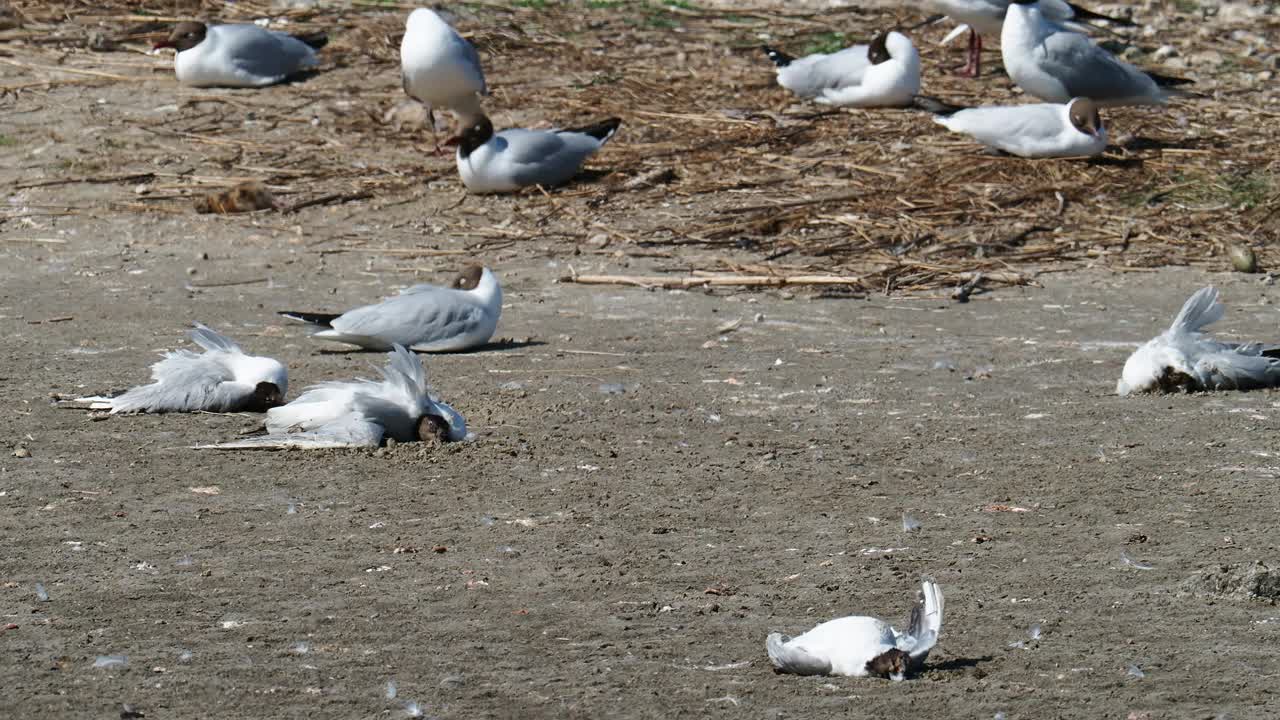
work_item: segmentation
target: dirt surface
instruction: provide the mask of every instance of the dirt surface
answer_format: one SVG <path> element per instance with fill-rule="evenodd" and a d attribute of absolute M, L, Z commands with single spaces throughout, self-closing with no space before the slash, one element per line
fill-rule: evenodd
<path fill-rule="evenodd" d="M 806 236 L 802 228 L 750 226 L 698 243 L 676 232 L 721 209 L 841 190 L 841 175 L 789 176 L 781 190 L 680 185 L 615 193 L 615 185 L 657 166 L 688 121 L 636 115 L 595 163 L 605 177 L 543 196 L 466 198 L 447 159 L 429 155 L 422 134 L 373 121 L 400 98 L 394 64 L 343 52 L 354 45 L 394 52 L 379 34 L 334 40 L 338 62 L 313 80 L 256 93 L 177 88 L 167 58 L 65 51 L 68 65 L 137 78 L 129 81 L 62 73 L 63 85 L 15 65 L 0 67 L 0 83 L 35 85 L 5 97 L 1 177 L 7 200 L 0 231 L 0 326 L 6 330 L 0 427 L 1 717 L 407 717 L 763 717 L 857 716 L 1167 718 L 1276 717 L 1280 609 L 1197 577 L 1233 577 L 1222 565 L 1277 564 L 1275 393 L 1119 398 L 1111 393 L 1127 352 L 1165 327 L 1191 290 L 1217 283 L 1229 308 L 1222 335 L 1275 340 L 1280 289 L 1225 267 L 1209 240 L 1175 257 L 1203 268 L 1039 274 L 1030 265 L 991 261 L 1039 284 L 979 294 L 959 305 L 944 291 L 850 297 L 817 291 L 668 291 L 557 282 L 563 275 L 786 267 L 765 258 Z M 369 375 L 383 356 L 322 345 L 274 310 L 341 311 L 424 279 L 439 281 L 473 258 L 496 269 L 508 297 L 496 344 L 482 352 L 424 357 L 435 389 L 465 414 L 476 439 L 436 449 L 407 445 L 367 451 L 226 454 L 189 450 L 260 424 L 259 415 L 89 416 L 51 404 L 51 394 L 99 393 L 143 382 L 158 350 L 183 346 L 186 327 L 199 320 L 290 366 L 290 397 L 312 382 Z M 924 675 L 909 682 L 775 676 L 763 651 L 767 632 L 798 633 L 827 618 L 867 612 L 902 622 L 923 576 L 945 588 L 947 621 Z M 577 107 L 576 121 L 653 99 L 631 86 L 623 98 L 582 75 L 508 84 L 493 98 L 505 125 L 540 120 L 540 92 Z M 282 205 L 341 194 L 295 213 L 195 215 L 192 198 L 242 179 L 267 180 Z M 1139 228 L 1182 224 L 1188 238 L 1214 235 L 1213 217 L 1239 230 L 1271 216 L 1235 204 L 1215 216 L 1201 205 L 1141 206 L 1125 217 Z M 724 95 L 702 60 L 679 73 L 716 108 L 779 101 L 767 78 Z M 485 46 L 491 82 L 558 51 L 534 33 Z M 485 8 L 463 18 L 498 37 L 536 12 Z M 1124 178 L 1121 168 L 1034 162 L 1026 172 Z M 20 63 L 52 65 L 53 48 L 6 44 Z M 1059 229 L 1066 236 L 1098 218 L 1072 199 Z M 823 163 L 819 146 L 781 144 L 755 170 L 800 152 Z M 1154 264 L 1158 255 L 1134 242 L 1135 263 L 1095 256 L 1112 267 Z M 1027 213 L 1052 220 L 1061 207 L 1047 190 Z M 1016 228 L 993 216 L 976 226 L 985 238 Z M 832 134 L 864 115 L 813 120 Z M 888 243 L 896 230 L 843 218 Z M 394 30 L 401 11 L 360 15 Z"/>

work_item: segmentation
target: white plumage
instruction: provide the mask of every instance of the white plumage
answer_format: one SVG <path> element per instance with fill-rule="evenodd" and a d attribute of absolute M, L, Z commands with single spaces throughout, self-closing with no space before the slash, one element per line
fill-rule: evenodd
<path fill-rule="evenodd" d="M 1193 294 L 1185 303 L 1169 328 L 1137 349 L 1126 361 L 1115 392 L 1123 397 L 1134 393 L 1223 390 L 1243 390 L 1280 386 L 1280 344 L 1220 342 L 1207 338 L 1202 329 L 1225 316 L 1225 309 L 1218 299 L 1218 290 L 1207 286 Z"/>
<path fill-rule="evenodd" d="M 213 412 L 263 411 L 281 404 L 287 391 L 287 370 L 281 363 L 271 358 L 246 355 L 235 342 L 203 325 L 198 324 L 190 332 L 191 339 L 206 351 L 201 355 L 184 349 L 164 353 L 163 359 L 152 366 L 153 383 L 133 388 L 116 397 L 81 397 L 74 402 L 87 403 L 90 409 L 109 410 L 113 413 L 147 412 L 151 413 L 204 411 Z"/>
<path fill-rule="evenodd" d="M 326 382 L 309 387 L 293 402 L 267 412 L 266 434 L 217 445 L 198 446 L 209 449 L 274 449 L 289 448 L 376 447 L 389 438 L 402 442 L 435 439 L 458 441 L 465 439 L 467 433 L 465 421 L 457 411 L 430 395 L 425 371 L 418 357 L 402 346 L 396 345 L 381 373 L 383 379 Z"/>
<path fill-rule="evenodd" d="M 918 672 L 937 641 L 942 627 L 944 604 L 941 588 L 933 581 L 923 581 L 921 599 L 913 608 L 910 624 L 906 630 L 900 630 L 877 618 L 865 616 L 845 617 L 823 623 L 797 637 L 790 638 L 779 633 L 770 634 L 766 641 L 766 649 L 771 662 L 778 672 L 806 675 L 839 675 L 857 677 L 872 675 L 901 680 L 910 672 Z"/>
<path fill-rule="evenodd" d="M 454 111 L 464 123 L 470 122 L 481 114 L 480 96 L 488 93 L 479 57 L 474 47 L 435 12 L 426 8 L 417 8 L 409 15 L 400 49 L 402 82 L 405 93 L 427 106 L 430 119 L 433 109 L 446 109 Z"/>
<path fill-rule="evenodd" d="M 422 352 L 445 352 L 466 350 L 480 346 L 491 340 L 500 318 L 503 295 L 497 277 L 487 268 L 471 266 L 458 276 L 448 288 L 425 284 L 415 285 L 377 303 L 356 308 L 336 316 L 322 314 L 286 311 L 281 315 L 313 324 L 321 328 L 312 337 L 351 344 L 374 350 L 389 350 L 397 344 Z"/>
<path fill-rule="evenodd" d="M 319 61 L 312 46 L 297 37 L 248 24 L 208 25 L 192 22 L 178 24 L 168 39 L 156 46 L 176 48 L 175 69 L 178 82 L 195 87 L 260 87 L 279 83 L 292 76 L 318 65 Z"/>
<path fill-rule="evenodd" d="M 495 133 L 491 121 L 482 115 L 459 136 L 456 163 L 463 184 L 473 193 L 505 193 L 536 185 L 547 187 L 563 184 L 577 175 L 585 161 L 603 147 L 616 132 L 621 122 L 618 118 L 611 118 L 586 127 L 561 130 L 510 129 Z"/>
<path fill-rule="evenodd" d="M 1096 108 L 1087 98 L 1076 98 L 1067 104 L 1036 104 L 1013 106 L 995 106 L 961 109 L 948 108 L 934 120 L 951 131 L 969 135 L 984 145 L 1021 157 L 1039 158 L 1095 156 L 1103 152 L 1107 144 L 1107 134 Z"/>

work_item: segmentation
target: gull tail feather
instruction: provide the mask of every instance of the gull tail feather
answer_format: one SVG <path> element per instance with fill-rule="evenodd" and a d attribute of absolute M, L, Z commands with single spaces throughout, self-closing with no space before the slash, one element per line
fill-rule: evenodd
<path fill-rule="evenodd" d="M 930 580 L 925 580 L 922 584 L 920 600 L 912 609 L 909 633 L 915 640 L 915 646 L 910 651 L 910 671 L 919 671 L 923 666 L 931 650 L 936 644 L 942 629 L 944 610 L 944 597 L 940 586 Z"/>
<path fill-rule="evenodd" d="M 332 322 L 342 314 L 324 313 L 317 313 L 293 311 L 280 311 L 276 314 L 292 319 L 326 328 L 332 328 Z"/>
<path fill-rule="evenodd" d="M 1198 332 L 1205 327 L 1221 319 L 1225 314 L 1225 309 L 1218 299 L 1218 291 L 1213 286 L 1208 286 L 1197 291 L 1186 301 L 1170 327 L 1170 331 L 1174 333 L 1187 333 Z"/>
<path fill-rule="evenodd" d="M 967 108 L 965 106 L 953 105 L 929 96 L 917 95 L 912 97 L 912 106 L 917 109 L 940 116 L 945 117 L 949 116 Z"/>
<path fill-rule="evenodd" d="M 790 65 L 796 59 L 789 55 L 770 46 L 765 45 L 760 48 L 778 68 L 784 68 Z"/>
<path fill-rule="evenodd" d="M 601 145 L 607 142 L 616 132 L 622 122 L 620 118 L 612 117 L 587 126 L 560 131 L 584 134 L 588 135 L 600 141 Z"/>
<path fill-rule="evenodd" d="M 62 401 L 58 403 L 58 407 L 95 410 L 111 410 L 113 407 L 113 398 L 105 396 L 88 396 Z"/>
<path fill-rule="evenodd" d="M 766 650 L 773 666 L 777 672 L 804 675 L 824 675 L 830 673 L 831 666 L 829 661 L 813 656 L 802 648 L 788 645 L 792 638 L 778 633 L 772 633 L 766 637 Z"/>
<path fill-rule="evenodd" d="M 191 338 L 197 345 L 210 352 L 217 351 L 235 353 L 240 353 L 241 349 L 234 341 L 202 324 L 197 322 L 189 334 Z"/>

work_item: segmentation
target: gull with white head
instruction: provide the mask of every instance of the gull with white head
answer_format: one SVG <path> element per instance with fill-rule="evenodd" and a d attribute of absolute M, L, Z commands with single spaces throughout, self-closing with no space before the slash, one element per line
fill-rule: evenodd
<path fill-rule="evenodd" d="M 1170 96 L 1181 92 L 1174 87 L 1191 81 L 1142 71 L 1112 55 L 1086 36 L 1066 29 L 1046 17 L 1041 0 L 1012 0 L 1001 30 L 1002 58 L 1010 78 L 1025 92 L 1047 102 L 1065 103 L 1076 97 L 1088 97 L 1100 106 L 1165 104 Z"/>

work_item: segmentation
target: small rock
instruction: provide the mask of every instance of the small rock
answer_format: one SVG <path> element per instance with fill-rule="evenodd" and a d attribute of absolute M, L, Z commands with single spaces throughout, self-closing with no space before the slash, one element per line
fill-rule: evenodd
<path fill-rule="evenodd" d="M 1167 59 L 1179 55 L 1178 51 L 1173 45 L 1163 45 L 1156 50 L 1153 54 L 1154 59 L 1158 61 L 1163 61 Z"/>
<path fill-rule="evenodd" d="M 13 452 L 13 456 L 17 458 L 26 458 L 30 457 L 30 452 L 26 447 L 20 446 L 15 448 Z"/>
<path fill-rule="evenodd" d="M 1244 273 L 1254 273 L 1258 272 L 1258 265 L 1255 253 L 1248 245 L 1232 244 L 1227 247 L 1227 254 L 1232 264 L 1236 271 Z"/>
<path fill-rule="evenodd" d="M 1195 594 L 1219 596 L 1238 599 L 1259 600 L 1274 603 L 1280 600 L 1280 570 L 1275 570 L 1259 560 L 1252 562 L 1209 566 L 1182 583 L 1181 589 Z"/>

